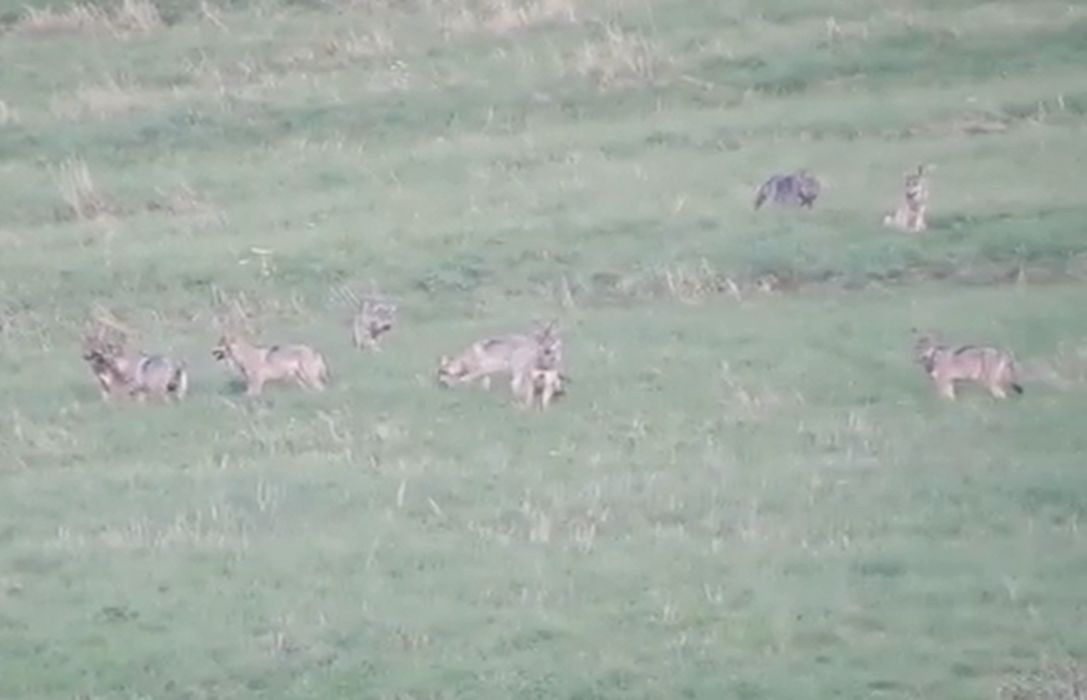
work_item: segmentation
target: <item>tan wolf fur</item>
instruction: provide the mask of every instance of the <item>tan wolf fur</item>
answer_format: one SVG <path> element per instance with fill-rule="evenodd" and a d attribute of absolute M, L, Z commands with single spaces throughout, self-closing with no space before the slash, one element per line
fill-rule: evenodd
<path fill-rule="evenodd" d="M 562 357 L 562 342 L 555 323 L 551 322 L 527 334 L 512 334 L 481 339 L 454 357 L 442 356 L 439 361 L 437 380 L 444 386 L 467 383 L 479 379 L 485 389 L 490 387 L 490 375 L 509 372 L 511 378 L 511 389 L 516 397 L 524 396 L 524 387 L 533 369 L 560 369 Z"/>
<path fill-rule="evenodd" d="M 239 336 L 225 333 L 211 353 L 215 359 L 228 362 L 240 374 L 246 385 L 246 395 L 258 396 L 267 382 L 295 380 L 303 387 L 322 391 L 327 384 L 329 376 L 326 362 L 320 353 L 307 345 L 300 344 L 263 347 L 254 345 Z"/>
<path fill-rule="evenodd" d="M 379 343 L 380 337 L 393 329 L 396 319 L 397 305 L 391 302 L 375 299 L 366 299 L 360 305 L 353 319 L 353 340 L 356 348 L 363 349 L 380 350 Z"/>
<path fill-rule="evenodd" d="M 562 341 L 556 326 L 553 321 L 543 326 L 538 326 L 533 335 L 536 350 L 530 355 L 521 356 L 511 369 L 511 389 L 515 397 L 521 397 L 529 407 L 539 395 L 544 409 L 548 406 L 553 396 L 562 392 Z"/>
<path fill-rule="evenodd" d="M 885 215 L 883 225 L 898 228 L 905 231 L 917 233 L 927 229 L 926 215 L 929 193 L 927 179 L 925 175 L 927 165 L 918 165 L 916 170 L 905 174 L 902 200 L 897 209 L 891 214 Z"/>
<path fill-rule="evenodd" d="M 923 336 L 917 342 L 915 349 L 918 360 L 942 397 L 953 400 L 956 396 L 955 383 L 960 381 L 973 382 L 987 389 L 993 397 L 1001 399 L 1006 398 L 1008 388 L 1020 395 L 1024 391 L 1019 381 L 1018 369 L 1011 353 L 995 347 L 966 345 L 958 346 L 938 344 L 930 336 Z"/>
<path fill-rule="evenodd" d="M 85 338 L 83 358 L 90 366 L 99 383 L 102 400 L 109 400 L 113 395 L 124 394 L 142 401 L 149 395 L 162 399 L 172 398 L 179 401 L 184 399 L 188 386 L 188 378 L 185 363 L 163 356 L 128 350 L 121 344 L 105 341 L 100 338 Z"/>
<path fill-rule="evenodd" d="M 547 409 L 554 398 L 565 394 L 565 384 L 568 380 L 558 369 L 534 367 L 530 372 L 530 380 L 525 386 L 527 387 L 522 398 L 526 406 L 531 407 L 537 403 L 541 409 Z"/>

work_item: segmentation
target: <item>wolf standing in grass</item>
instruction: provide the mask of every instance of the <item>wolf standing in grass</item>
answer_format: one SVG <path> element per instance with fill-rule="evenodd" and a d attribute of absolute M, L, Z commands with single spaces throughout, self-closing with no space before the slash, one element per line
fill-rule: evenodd
<path fill-rule="evenodd" d="M 547 409 L 554 398 L 565 394 L 565 376 L 558 370 L 553 368 L 549 369 L 534 367 L 530 373 L 530 382 L 524 396 L 526 405 L 531 406 L 537 403 L 541 409 Z"/>
<path fill-rule="evenodd" d="M 538 329 L 533 335 L 535 345 L 531 353 L 525 353 L 516 357 L 512 372 L 511 389 L 515 397 L 520 398 L 526 407 L 530 407 L 539 400 L 541 408 L 547 408 L 553 397 L 564 393 L 562 369 L 562 340 L 554 323 L 550 323 Z"/>
<path fill-rule="evenodd" d="M 84 340 L 83 358 L 89 365 L 99 383 L 102 399 L 106 400 L 122 392 L 143 402 L 149 394 L 162 399 L 172 398 L 179 401 L 184 399 L 188 385 L 188 377 L 184 363 L 162 356 L 127 350 L 122 346 L 91 337 Z"/>
<path fill-rule="evenodd" d="M 1006 398 L 1008 389 L 1022 395 L 1023 390 L 1018 378 L 1018 371 L 1012 355 L 1007 351 L 992 347 L 967 345 L 957 346 L 938 344 L 930 337 L 924 336 L 918 340 L 915 348 L 918 360 L 934 384 L 941 396 L 952 400 L 956 398 L 955 381 L 966 381 L 975 383 L 986 388 L 993 397 L 1000 399 Z"/>
<path fill-rule="evenodd" d="M 761 185 L 757 191 L 754 206 L 756 211 L 768 200 L 775 205 L 791 205 L 812 208 L 821 191 L 821 186 L 817 179 L 804 169 L 790 173 L 773 175 Z"/>
<path fill-rule="evenodd" d="M 562 341 L 554 323 L 549 323 L 528 334 L 513 334 L 481 339 L 454 357 L 442 356 L 439 361 L 438 380 L 444 386 L 467 383 L 479 379 L 485 388 L 489 388 L 491 374 L 509 373 L 511 377 L 511 389 L 514 395 L 520 399 L 530 401 L 534 394 L 534 370 L 559 370 L 562 360 Z"/>
<path fill-rule="evenodd" d="M 327 384 L 329 375 L 326 362 L 320 353 L 307 345 L 275 345 L 268 347 L 255 346 L 239 336 L 225 334 L 211 352 L 215 359 L 228 362 L 242 377 L 246 385 L 246 394 L 250 396 L 260 395 L 265 383 L 272 381 L 296 380 L 303 387 L 322 391 Z"/>

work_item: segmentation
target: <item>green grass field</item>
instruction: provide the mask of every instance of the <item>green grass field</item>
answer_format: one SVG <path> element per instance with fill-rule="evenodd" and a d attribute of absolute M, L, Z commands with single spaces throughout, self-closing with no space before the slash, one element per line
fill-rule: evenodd
<path fill-rule="evenodd" d="M 1087 4 L 1063 1 L 621 0 L 121 0 L 96 4 L 0 0 L 0 698 L 1048 698 L 1079 698 L 1059 675 L 1087 659 L 1087 431 L 1087 202 Z M 545 413 L 517 410 L 506 387 L 439 389 L 436 360 L 487 333 L 508 332 L 554 316 L 564 330 L 570 393 Z M 138 344 L 190 362 L 191 397 L 178 406 L 103 403 L 79 350 L 86 321 L 103 308 L 139 331 Z M 955 404 L 939 400 L 911 356 L 915 328 L 1013 349 L 1024 368 L 1026 395 L 1004 403 L 967 388 Z M 335 381 L 323 395 L 280 386 L 247 400 L 209 355 L 224 323 L 245 328 L 263 342 L 310 341 L 328 356 Z M 376 355 L 351 348 L 347 291 L 376 288 L 400 301 L 400 323 Z M 754 189 L 771 173 L 808 166 L 825 184 L 815 210 L 751 209 Z M 913 237 L 879 225 L 899 197 L 904 171 L 931 162 L 930 231 Z"/>

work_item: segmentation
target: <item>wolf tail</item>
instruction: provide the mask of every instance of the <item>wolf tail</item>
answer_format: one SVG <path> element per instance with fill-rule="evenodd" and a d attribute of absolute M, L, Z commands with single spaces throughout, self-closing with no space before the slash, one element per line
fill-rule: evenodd
<path fill-rule="evenodd" d="M 1009 365 L 1010 373 L 1009 380 L 1009 387 L 1018 395 L 1024 394 L 1024 389 L 1020 382 L 1022 379 L 1022 372 L 1019 363 L 1014 359 L 1012 359 Z"/>
<path fill-rule="evenodd" d="M 172 394 L 179 400 L 183 399 L 187 393 L 188 385 L 188 377 L 185 363 L 178 364 L 172 377 L 166 386 L 168 393 Z"/>
<path fill-rule="evenodd" d="M 757 191 L 754 203 L 754 209 L 757 210 L 761 207 L 769 196 L 771 188 L 773 185 L 773 181 L 769 180 L 760 187 Z"/>

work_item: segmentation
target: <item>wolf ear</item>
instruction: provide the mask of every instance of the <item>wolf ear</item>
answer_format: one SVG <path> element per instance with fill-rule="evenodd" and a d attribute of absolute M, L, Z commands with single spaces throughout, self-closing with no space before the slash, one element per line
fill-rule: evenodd
<path fill-rule="evenodd" d="M 82 340 L 83 349 L 86 351 L 94 350 L 98 350 L 103 343 L 103 335 L 100 330 L 96 329 L 93 333 L 89 330 L 84 332 Z"/>
<path fill-rule="evenodd" d="M 938 335 L 931 332 L 918 332 L 916 335 L 916 340 L 915 347 L 919 348 L 924 347 L 934 347 L 938 341 Z"/>
<path fill-rule="evenodd" d="M 550 339 L 556 337 L 558 334 L 558 323 L 557 319 L 552 319 L 545 321 L 537 321 L 536 326 L 536 335 L 538 339 Z"/>

